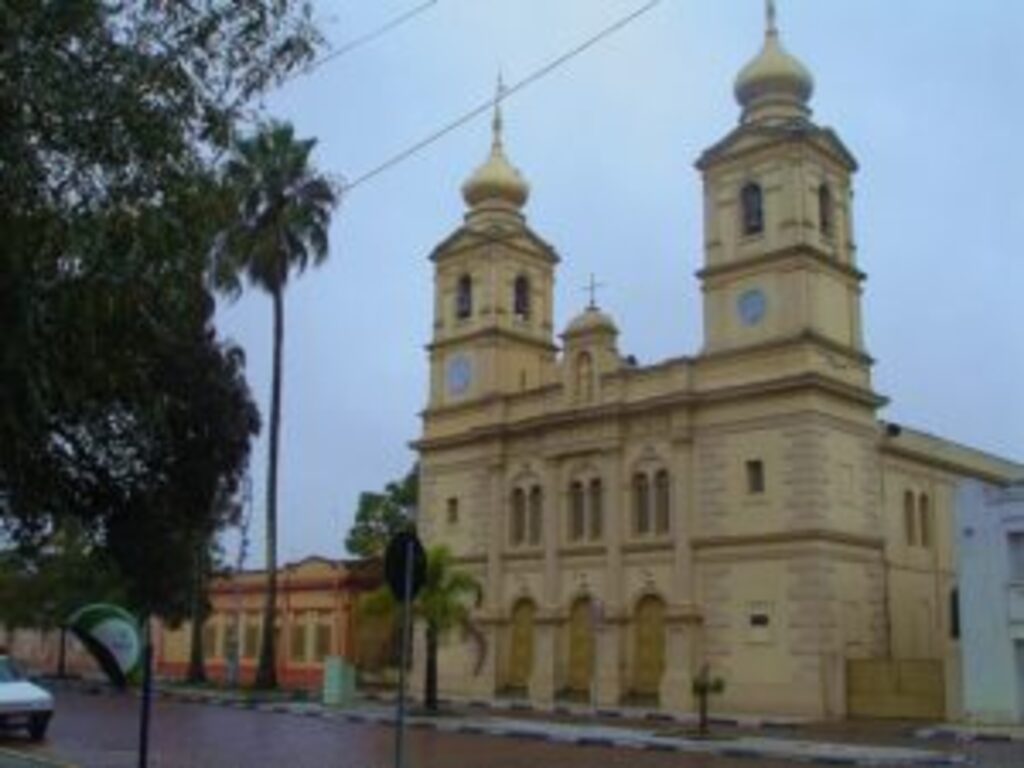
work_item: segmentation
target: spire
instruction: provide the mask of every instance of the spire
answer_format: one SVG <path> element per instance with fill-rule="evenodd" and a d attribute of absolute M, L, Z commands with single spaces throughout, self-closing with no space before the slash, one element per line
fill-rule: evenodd
<path fill-rule="evenodd" d="M 503 146 L 502 141 L 503 119 L 501 108 L 501 101 L 505 95 L 505 87 L 502 76 L 501 70 L 499 69 L 497 80 L 492 119 L 492 151 L 496 150 L 500 151 Z"/>
<path fill-rule="evenodd" d="M 736 79 L 735 90 L 736 97 L 743 109 L 742 122 L 783 121 L 808 118 L 810 114 L 808 102 L 813 91 L 813 78 L 805 66 L 785 50 L 780 41 L 775 0 L 765 0 L 765 39 L 762 49 L 754 59 L 743 68 Z"/>
<path fill-rule="evenodd" d="M 474 209 L 485 206 L 492 208 L 496 205 L 506 207 L 521 208 L 525 203 L 529 194 L 529 186 L 505 155 L 503 143 L 503 129 L 504 123 L 500 102 L 505 98 L 507 91 L 499 71 L 495 96 L 493 100 L 493 112 L 491 124 L 492 138 L 489 156 L 462 186 L 464 199 Z"/>

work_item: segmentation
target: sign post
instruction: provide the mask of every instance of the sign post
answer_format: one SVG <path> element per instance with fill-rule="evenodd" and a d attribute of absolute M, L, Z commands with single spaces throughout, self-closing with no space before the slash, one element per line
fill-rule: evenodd
<path fill-rule="evenodd" d="M 150 624 L 151 620 L 148 615 L 144 618 L 143 641 L 143 659 L 140 725 L 140 735 L 138 764 L 139 768 L 148 768 L 149 731 L 152 691 L 152 641 Z"/>
<path fill-rule="evenodd" d="M 385 571 L 386 579 L 394 597 L 402 604 L 402 640 L 395 736 L 395 768 L 404 768 L 404 732 L 406 673 L 410 652 L 412 628 L 412 602 L 422 587 L 426 577 L 426 555 L 421 543 L 413 532 L 403 532 L 394 536 L 387 547 L 385 558 Z"/>
<path fill-rule="evenodd" d="M 142 677 L 139 762 L 140 768 L 146 768 L 148 757 L 148 740 L 152 674 L 152 647 L 149 616 L 143 619 L 141 631 L 134 617 L 122 608 L 112 604 L 96 603 L 81 608 L 68 618 L 66 626 L 86 648 L 116 687 L 122 688 L 141 671 Z"/>

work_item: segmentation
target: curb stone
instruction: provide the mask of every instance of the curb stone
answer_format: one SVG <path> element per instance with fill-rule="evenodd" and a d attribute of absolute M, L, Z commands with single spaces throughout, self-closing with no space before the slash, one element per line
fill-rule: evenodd
<path fill-rule="evenodd" d="M 603 734 L 572 733 L 572 727 L 552 730 L 549 724 L 529 724 L 536 727 L 517 727 L 514 721 L 507 724 L 495 723 L 436 721 L 413 717 L 408 723 L 412 729 L 518 739 L 585 746 L 667 752 L 681 752 L 753 759 L 767 758 L 805 764 L 873 766 L 884 764 L 934 768 L 965 765 L 966 759 L 959 755 L 944 757 L 936 755 L 885 757 L 875 754 L 865 756 L 785 753 L 775 749 L 752 746 L 723 746 L 716 749 L 685 740 L 667 741 L 634 732 L 627 738 Z M 290 708 L 285 702 L 261 702 L 162 689 L 154 692 L 161 698 L 229 708 L 250 710 L 359 724 L 389 724 L 393 719 L 383 713 L 342 711 L 334 714 L 318 705 L 306 702 L 307 709 Z M 1015 740 L 1008 734 L 960 734 L 951 730 L 933 729 L 915 733 L 920 739 L 948 736 L 973 740 L 1008 741 Z M 92 695 L 116 692 L 108 687 L 93 685 L 82 688 L 83 692 Z M 642 717 L 652 721 L 670 721 L 676 718 L 649 711 Z M 532 706 L 504 707 L 505 710 L 532 711 Z M 563 706 L 554 708 L 555 713 L 572 714 L 572 709 Z M 722 718 L 711 721 L 721 724 L 735 724 L 736 720 Z"/>

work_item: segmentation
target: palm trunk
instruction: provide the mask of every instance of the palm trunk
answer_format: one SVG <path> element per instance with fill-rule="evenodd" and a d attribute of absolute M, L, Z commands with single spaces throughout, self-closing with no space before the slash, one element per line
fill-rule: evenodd
<path fill-rule="evenodd" d="M 197 548 L 191 610 L 191 634 L 189 666 L 187 673 L 187 682 L 192 683 L 205 683 L 207 680 L 204 661 L 203 632 L 204 621 L 206 617 L 205 604 L 205 585 L 206 581 L 205 542 Z"/>
<path fill-rule="evenodd" d="M 429 621 L 426 625 L 426 650 L 425 683 L 424 703 L 427 710 L 432 711 L 438 711 L 438 676 L 437 672 L 438 654 L 438 631 Z"/>
<path fill-rule="evenodd" d="M 284 322 L 283 286 L 278 286 L 272 293 L 274 316 L 273 362 L 268 465 L 266 507 L 266 559 L 267 579 L 261 647 L 255 685 L 260 688 L 277 688 L 275 636 L 275 616 L 277 584 L 277 478 L 282 378 L 283 329 Z"/>

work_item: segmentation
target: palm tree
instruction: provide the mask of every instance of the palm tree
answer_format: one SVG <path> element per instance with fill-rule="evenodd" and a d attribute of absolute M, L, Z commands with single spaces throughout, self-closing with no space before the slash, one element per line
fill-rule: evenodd
<path fill-rule="evenodd" d="M 239 141 L 227 163 L 223 177 L 237 204 L 235 223 L 224 232 L 215 249 L 214 278 L 219 288 L 233 296 L 240 295 L 243 275 L 249 283 L 269 293 L 273 304 L 273 363 L 266 498 L 266 556 L 267 582 L 259 662 L 255 683 L 257 687 L 273 688 L 277 686 L 275 663 L 275 613 L 277 586 L 277 489 L 284 324 L 284 291 L 290 274 L 303 272 L 308 265 L 319 266 L 328 256 L 328 229 L 332 210 L 338 199 L 332 186 L 309 162 L 315 139 L 296 140 L 292 126 L 283 122 L 262 125 L 253 136 Z"/>
<path fill-rule="evenodd" d="M 453 629 L 460 628 L 479 642 L 481 638 L 471 621 L 471 608 L 481 600 L 481 587 L 471 575 L 456 568 L 452 554 L 444 545 L 429 548 L 427 555 L 426 579 L 413 604 L 413 612 L 424 624 L 426 647 L 426 659 L 424 683 L 424 705 L 430 712 L 438 709 L 437 659 L 439 643 L 442 637 Z M 388 588 L 384 587 L 364 597 L 359 609 L 366 615 L 389 615 L 397 618 L 399 607 Z"/>

